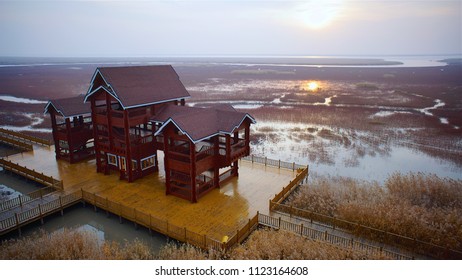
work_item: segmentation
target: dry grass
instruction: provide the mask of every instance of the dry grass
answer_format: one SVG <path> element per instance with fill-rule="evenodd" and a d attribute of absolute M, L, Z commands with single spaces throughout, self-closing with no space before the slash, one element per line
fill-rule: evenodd
<path fill-rule="evenodd" d="M 252 233 L 252 234 L 245 243 L 234 248 L 230 254 L 230 259 L 246 259 L 251 260 L 255 259 L 262 260 L 338 260 L 361 259 L 381 259 L 381 256 L 373 255 L 367 255 L 363 252 L 354 250 L 349 250 L 330 244 L 312 240 L 296 235 L 292 233 L 280 230 L 278 231 L 266 229 L 260 229 Z"/>
<path fill-rule="evenodd" d="M 109 260 L 150 259 L 154 258 L 148 246 L 137 240 L 133 242 L 126 242 L 123 246 L 115 242 L 105 242 L 99 243 L 97 238 L 94 233 L 64 229 L 66 230 L 50 233 L 43 232 L 36 233 L 31 236 L 2 242 L 0 246 L 0 259 L 17 260 L 78 260 L 82 259 L 97 260 Z"/>
<path fill-rule="evenodd" d="M 289 199 L 288 203 L 296 207 L 332 216 L 367 226 L 432 243 L 445 247 L 462 251 L 462 181 L 443 178 L 433 175 L 426 175 L 419 173 L 410 173 L 406 175 L 396 173 L 389 177 L 383 187 L 374 182 L 368 182 L 340 177 L 322 177 L 313 179 L 310 184 L 302 187 Z"/>

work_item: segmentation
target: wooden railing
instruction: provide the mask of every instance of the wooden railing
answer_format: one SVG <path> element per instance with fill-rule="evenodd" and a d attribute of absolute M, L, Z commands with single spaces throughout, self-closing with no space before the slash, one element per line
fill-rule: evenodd
<path fill-rule="evenodd" d="M 278 203 L 274 201 L 270 201 L 270 208 L 274 211 L 285 213 L 292 217 L 293 216 L 300 217 L 308 220 L 311 222 L 316 221 L 329 226 L 334 229 L 338 228 L 346 230 L 356 235 L 372 239 L 385 244 L 389 244 L 398 247 L 407 249 L 416 253 L 442 259 L 462 259 L 462 252 L 413 238 L 397 234 L 374 228 L 343 219 L 314 212 Z"/>
<path fill-rule="evenodd" d="M 204 234 L 199 234 L 189 230 L 187 228 L 174 225 L 167 220 L 160 219 L 149 214 L 140 211 L 136 209 L 125 206 L 120 203 L 112 201 L 106 198 L 81 190 L 83 200 L 99 208 L 119 216 L 119 218 L 123 218 L 150 229 L 173 238 L 179 241 L 188 243 L 203 249 L 212 249 L 221 251 L 227 248 L 226 244 L 209 237 Z"/>
<path fill-rule="evenodd" d="M 283 201 L 288 195 L 308 177 L 308 167 L 305 167 L 305 169 L 301 170 L 294 179 L 290 181 L 288 185 L 282 189 L 281 193 L 276 194 L 274 198 L 270 200 L 270 211 L 272 210 L 272 205 L 271 203 L 279 203 Z"/>
<path fill-rule="evenodd" d="M 18 207 L 22 207 L 23 204 L 38 198 L 42 198 L 46 195 L 52 193 L 56 191 L 56 189 L 52 187 L 46 187 L 44 188 L 40 188 L 39 190 L 29 193 L 25 195 L 19 195 L 18 197 L 8 200 L 4 201 L 0 203 L 0 212 L 3 211 L 13 208 Z"/>
<path fill-rule="evenodd" d="M 33 150 L 33 146 L 31 144 L 20 141 L 17 140 L 17 139 L 9 137 L 6 137 L 2 135 L 0 135 L 0 142 L 2 142 L 9 145 L 24 151 L 31 151 Z"/>
<path fill-rule="evenodd" d="M 78 203 L 81 199 L 81 194 L 80 190 L 75 192 L 67 195 L 61 196 L 56 199 L 42 204 L 36 205 L 38 206 L 23 212 L 15 213 L 14 216 L 4 219 L 0 221 L 0 234 L 3 234 L 12 230 L 16 229 L 20 230 L 20 227 L 37 220 L 42 219 L 47 215 L 59 211 L 63 211 L 65 207 L 67 207 L 73 204 Z"/>
<path fill-rule="evenodd" d="M 55 188 L 63 189 L 63 182 L 52 177 L 45 175 L 34 170 L 32 170 L 2 158 L 0 158 L 0 167 L 2 167 L 6 170 L 10 171 L 26 178 L 37 182 L 41 184 Z"/>
<path fill-rule="evenodd" d="M 1 128 L 0 129 L 0 133 L 8 134 L 9 135 L 13 137 L 28 141 L 32 143 L 49 146 L 52 145 L 52 142 L 48 140 L 37 137 L 31 136 L 23 133 L 17 132 L 14 131 Z"/>
<path fill-rule="evenodd" d="M 332 244 L 336 246 L 348 249 L 363 251 L 370 255 L 383 256 L 393 259 L 404 260 L 412 259 L 412 257 L 397 253 L 384 248 L 375 246 L 356 240 L 328 233 L 327 231 L 321 231 L 305 226 L 302 224 L 297 224 L 290 222 L 284 220 L 259 213 L 258 216 L 258 223 L 272 228 L 286 230 L 314 240 L 316 240 Z"/>
<path fill-rule="evenodd" d="M 269 159 L 266 157 L 260 157 L 252 155 L 251 155 L 244 157 L 240 159 L 247 161 L 251 161 L 252 163 L 256 163 L 263 164 L 266 166 L 270 166 L 287 169 L 295 171 L 295 170 L 308 168 L 306 167 L 308 166 L 296 164 L 295 162 L 290 163 L 279 160 Z"/>

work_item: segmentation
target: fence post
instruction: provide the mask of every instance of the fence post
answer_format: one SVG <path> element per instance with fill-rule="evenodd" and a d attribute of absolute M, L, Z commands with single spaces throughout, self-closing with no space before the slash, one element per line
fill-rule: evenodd
<path fill-rule="evenodd" d="M 60 208 L 61 216 L 63 216 L 63 211 L 62 198 L 63 197 L 59 196 Z"/>
<path fill-rule="evenodd" d="M 21 209 L 23 207 L 22 202 L 22 195 L 19 195 L 19 200 Z"/>
<path fill-rule="evenodd" d="M 15 213 L 16 225 L 18 232 L 19 236 L 21 236 L 21 229 L 19 225 L 19 222 L 18 213 Z"/>
<path fill-rule="evenodd" d="M 324 233 L 324 240 L 328 240 L 327 239 L 328 232 L 326 230 Z"/>
<path fill-rule="evenodd" d="M 281 164 L 281 160 L 279 158 L 278 163 L 278 167 L 280 170 Z"/>
<path fill-rule="evenodd" d="M 39 212 L 39 214 L 41 225 L 45 224 L 44 223 L 44 222 L 42 214 L 41 206 L 42 205 L 38 204 Z"/>
<path fill-rule="evenodd" d="M 265 157 L 265 166 L 267 166 L 267 157 Z"/>
<path fill-rule="evenodd" d="M 303 225 L 303 223 L 299 226 L 301 226 L 300 231 L 300 235 L 303 236 L 304 223 Z"/>
<path fill-rule="evenodd" d="M 278 220 L 278 229 L 282 228 L 281 227 L 281 217 L 279 217 Z"/>

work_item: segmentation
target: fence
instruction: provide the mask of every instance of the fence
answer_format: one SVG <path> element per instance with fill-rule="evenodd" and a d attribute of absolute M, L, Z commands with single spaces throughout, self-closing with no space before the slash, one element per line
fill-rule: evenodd
<path fill-rule="evenodd" d="M 54 179 L 53 177 L 45 175 L 34 170 L 29 169 L 2 158 L 0 158 L 0 166 L 7 170 L 17 174 L 26 178 L 37 182 L 41 184 L 55 188 L 63 189 L 63 185 L 62 181 Z"/>
<path fill-rule="evenodd" d="M 281 192 L 275 195 L 275 196 L 271 201 L 270 199 L 270 212 L 272 209 L 272 205 L 271 203 L 277 203 L 281 202 L 306 178 L 307 178 L 308 174 L 308 167 L 307 167 L 302 170 L 302 171 L 298 173 L 295 179 L 290 181 L 290 182 L 287 186 L 283 188 Z"/>
<path fill-rule="evenodd" d="M 279 160 L 269 159 L 266 157 L 260 157 L 252 155 L 251 155 L 241 158 L 241 160 L 250 161 L 253 163 L 257 163 L 262 164 L 266 166 L 270 166 L 287 169 L 295 171 L 295 170 L 308 168 L 307 167 L 307 166 L 297 164 L 294 162 L 292 163 L 286 162 Z"/>
<path fill-rule="evenodd" d="M 32 145 L 27 143 L 22 142 L 12 138 L 6 137 L 2 135 L 0 135 L 0 142 L 2 142 L 19 149 L 21 150 L 28 151 L 32 151 L 33 149 Z"/>
<path fill-rule="evenodd" d="M 19 195 L 18 197 L 8 200 L 4 201 L 0 203 L 0 212 L 3 211 L 20 206 L 21 208 L 23 204 L 38 198 L 42 198 L 46 195 L 56 191 L 56 189 L 52 187 L 46 187 L 44 188 L 40 188 L 39 190 L 29 193 L 25 195 Z"/>
<path fill-rule="evenodd" d="M 0 133 L 7 134 L 9 139 L 16 138 L 17 141 L 24 142 L 28 142 L 43 145 L 49 146 L 52 145 L 51 141 L 37 137 L 32 136 L 22 133 L 0 128 Z"/>
<path fill-rule="evenodd" d="M 297 224 L 290 222 L 284 220 L 259 213 L 258 216 L 258 223 L 276 229 L 281 229 L 292 232 L 311 239 L 329 243 L 342 248 L 363 251 L 370 255 L 384 256 L 388 258 L 401 260 L 412 259 L 412 257 L 407 256 L 379 247 L 364 243 L 359 241 L 328 233 L 327 231 L 321 231 L 305 226 L 302 224 Z"/>
<path fill-rule="evenodd" d="M 81 193 L 82 192 L 78 191 L 67 195 L 60 196 L 56 199 L 42 204 L 38 204 L 38 206 L 23 212 L 16 213 L 12 216 L 7 218 L 0 221 L 0 235 L 16 229 L 20 230 L 20 227 L 27 224 L 40 219 L 42 222 L 45 216 L 58 211 L 62 212 L 64 208 L 81 201 Z"/>
<path fill-rule="evenodd" d="M 155 231 L 173 238 L 181 242 L 185 242 L 203 249 L 212 249 L 220 251 L 227 248 L 226 244 L 209 237 L 204 234 L 199 234 L 189 230 L 184 227 L 180 227 L 170 223 L 168 220 L 163 220 L 146 213 L 140 211 L 136 209 L 125 206 L 120 203 L 112 201 L 97 195 L 81 190 L 83 200 L 99 208 L 117 215 L 121 219 L 123 218 L 131 221 L 135 223 L 135 225 L 140 225 Z"/>
<path fill-rule="evenodd" d="M 310 222 L 316 221 L 334 228 L 339 228 L 344 229 L 356 235 L 370 238 L 379 242 L 399 247 L 408 249 L 416 253 L 442 259 L 462 259 L 462 252 L 409 237 L 366 226 L 356 223 L 331 216 L 326 215 L 281 204 L 270 200 L 270 209 L 288 214 L 292 217 L 293 216 L 299 217 L 312 221 Z"/>

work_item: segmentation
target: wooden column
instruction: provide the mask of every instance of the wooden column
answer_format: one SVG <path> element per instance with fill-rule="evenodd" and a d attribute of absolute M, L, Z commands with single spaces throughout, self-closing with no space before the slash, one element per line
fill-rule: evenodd
<path fill-rule="evenodd" d="M 245 145 L 247 152 L 247 154 L 250 154 L 250 122 L 248 121 L 246 121 L 245 128 Z"/>
<path fill-rule="evenodd" d="M 128 176 L 128 182 L 132 182 L 133 181 L 133 177 L 131 165 L 131 158 L 132 160 L 131 153 L 130 132 L 130 128 L 128 115 L 128 111 L 124 109 L 124 117 L 125 137 L 126 151 L 125 166 L 126 170 L 125 171 Z"/>
<path fill-rule="evenodd" d="M 169 136 L 170 132 L 168 128 L 169 127 L 167 127 L 163 134 L 164 134 L 164 165 L 166 181 L 166 195 L 169 195 L 170 193 L 170 177 L 169 158 Z"/>
<path fill-rule="evenodd" d="M 191 166 L 190 170 L 191 182 L 191 202 L 197 202 L 196 187 L 196 159 L 195 144 L 192 142 L 190 142 L 190 162 Z"/>
<path fill-rule="evenodd" d="M 92 120 L 93 132 L 94 145 L 96 162 L 97 168 L 97 172 L 102 172 L 102 168 L 100 148 L 99 148 L 97 128 L 96 115 L 96 103 L 94 98 L 90 98 L 91 104 L 91 116 Z"/>
<path fill-rule="evenodd" d="M 220 162 L 219 164 L 220 159 L 219 152 L 219 136 L 217 135 L 216 137 L 215 135 L 213 139 L 214 143 L 214 169 L 213 167 L 214 173 L 214 188 L 219 188 L 219 168 Z"/>
<path fill-rule="evenodd" d="M 58 129 L 56 119 L 56 114 L 54 108 L 53 108 L 49 110 L 51 122 L 52 122 L 52 130 L 53 138 L 55 146 L 55 154 L 57 159 L 60 158 L 61 149 L 58 137 Z"/>
<path fill-rule="evenodd" d="M 226 162 L 229 163 L 230 163 L 231 157 L 231 146 L 230 142 L 231 138 L 230 135 L 227 134 L 226 137 Z"/>
<path fill-rule="evenodd" d="M 66 128 L 67 138 L 69 153 L 69 160 L 72 164 L 73 160 L 73 156 L 74 158 L 73 151 L 72 135 L 71 131 L 72 131 L 71 125 L 70 118 L 66 118 L 65 120 L 66 124 Z"/>

